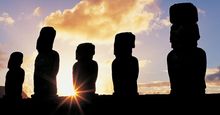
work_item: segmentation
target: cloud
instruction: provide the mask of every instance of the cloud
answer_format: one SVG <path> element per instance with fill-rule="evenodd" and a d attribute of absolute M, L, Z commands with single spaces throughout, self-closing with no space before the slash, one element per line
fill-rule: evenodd
<path fill-rule="evenodd" d="M 197 9 L 199 14 L 201 14 L 205 15 L 206 13 L 206 11 L 200 8 Z"/>
<path fill-rule="evenodd" d="M 206 76 L 207 76 L 218 73 L 220 68 L 208 68 L 206 71 Z"/>
<path fill-rule="evenodd" d="M 72 38 L 82 38 L 90 40 L 97 40 L 99 41 L 114 38 L 115 34 L 119 32 L 125 31 L 129 31 L 137 33 L 148 30 L 150 27 L 152 20 L 157 16 L 159 12 L 159 8 L 155 1 L 156 0 L 82 0 L 76 5 L 71 9 L 67 9 L 62 12 L 58 10 L 52 13 L 44 19 L 44 25 L 51 26 L 55 27 L 55 28 L 59 33 L 66 34 L 73 36 Z"/>
<path fill-rule="evenodd" d="M 3 23 L 1 24 L 11 25 L 15 23 L 14 19 L 7 13 L 5 12 L 1 14 L 0 17 L 0 24 Z"/>
<path fill-rule="evenodd" d="M 35 8 L 33 12 L 33 16 L 37 16 L 38 18 L 41 14 L 41 9 L 42 8 L 38 7 L 36 8 Z"/>
<path fill-rule="evenodd" d="M 144 83 L 140 84 L 142 83 L 138 84 L 139 87 L 159 87 L 166 86 L 170 86 L 170 83 L 169 82 L 161 81 L 155 81 L 151 83 Z"/>
<path fill-rule="evenodd" d="M 219 93 L 220 91 L 220 66 L 216 68 L 211 68 L 207 69 L 206 76 L 206 80 L 207 90 L 206 88 L 207 93 Z"/>
<path fill-rule="evenodd" d="M 152 29 L 157 30 L 161 30 L 159 29 L 170 27 L 171 25 L 170 20 L 168 16 L 165 18 L 161 18 L 160 16 L 158 17 L 157 18 L 153 20 L 152 27 Z"/>
<path fill-rule="evenodd" d="M 140 68 L 144 68 L 147 64 L 151 64 L 153 62 L 150 60 L 140 60 L 139 62 L 139 66 Z"/>
<path fill-rule="evenodd" d="M 208 69 L 208 72 L 211 73 L 207 75 L 206 78 L 207 81 L 220 81 L 220 67 L 216 68 Z"/>
<path fill-rule="evenodd" d="M 139 83 L 138 85 L 138 89 L 140 94 L 169 94 L 170 92 L 170 83 L 165 81 L 153 81 L 155 82 L 147 83 Z M 206 81 L 206 93 L 208 94 L 219 93 L 220 91 L 220 82 L 219 80 L 215 81 L 208 81 L 210 80 Z"/>
<path fill-rule="evenodd" d="M 169 27 L 171 25 L 169 17 L 164 18 L 166 19 L 162 19 L 158 22 L 160 22 L 161 26 Z"/>
<path fill-rule="evenodd" d="M 138 89 L 140 94 L 169 94 L 170 90 L 170 83 L 165 81 L 155 81 L 151 83 L 139 83 L 138 85 Z"/>
<path fill-rule="evenodd" d="M 213 81 L 209 80 L 206 80 L 206 93 L 210 93 L 208 94 L 213 93 L 220 93 L 220 80 L 211 80 Z"/>
<path fill-rule="evenodd" d="M 207 80 L 206 85 L 209 87 L 214 87 L 219 86 L 220 88 L 220 81 L 219 80 L 213 81 Z"/>

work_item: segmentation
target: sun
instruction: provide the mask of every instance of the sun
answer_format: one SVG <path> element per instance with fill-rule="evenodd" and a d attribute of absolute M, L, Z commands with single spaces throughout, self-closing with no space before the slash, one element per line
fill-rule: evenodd
<path fill-rule="evenodd" d="M 60 70 L 57 76 L 57 83 L 58 95 L 61 96 L 75 96 L 77 94 L 75 90 L 74 90 L 72 77 L 71 70 L 68 70 L 70 69 L 66 67 L 68 66 L 62 67 L 61 65 Z"/>
<path fill-rule="evenodd" d="M 58 90 L 57 94 L 60 96 L 72 96 L 76 98 L 76 97 L 80 99 L 81 100 L 86 100 L 81 98 L 84 98 L 82 97 L 82 93 L 89 92 L 90 92 L 89 90 L 83 91 L 79 91 L 80 87 L 83 87 L 84 84 L 83 84 L 79 86 L 74 86 L 72 75 L 71 65 L 66 63 L 67 64 L 61 65 L 60 64 L 60 69 L 57 76 L 57 90 Z"/>
<path fill-rule="evenodd" d="M 78 95 L 78 93 L 74 88 L 72 96 L 77 97 Z"/>
<path fill-rule="evenodd" d="M 57 76 L 57 83 L 58 95 L 61 96 L 72 96 L 79 99 L 80 100 L 87 100 L 82 97 L 82 93 L 89 92 L 90 92 L 90 90 L 80 91 L 79 90 L 81 86 L 82 88 L 84 84 L 83 84 L 80 86 L 76 86 L 74 87 L 71 71 L 67 71 L 69 70 L 67 68 L 63 68 L 61 65 L 61 69 Z"/>
<path fill-rule="evenodd" d="M 80 95 L 83 93 L 81 92 L 90 92 L 88 91 L 78 91 L 74 90 L 74 86 L 72 74 L 72 67 L 75 62 L 65 58 L 63 59 L 62 57 L 61 62 L 63 64 L 60 64 L 59 71 L 57 75 L 57 91 L 58 96 L 76 96 L 77 94 Z M 110 69 L 106 67 L 106 64 L 100 64 L 99 67 L 105 69 L 100 69 L 99 75 L 96 82 L 96 93 L 99 94 L 112 94 L 113 90 L 113 88 L 111 80 L 111 76 L 109 76 L 105 77 L 107 72 L 108 73 L 112 71 Z M 83 86 L 79 86 L 77 87 L 81 87 Z"/>

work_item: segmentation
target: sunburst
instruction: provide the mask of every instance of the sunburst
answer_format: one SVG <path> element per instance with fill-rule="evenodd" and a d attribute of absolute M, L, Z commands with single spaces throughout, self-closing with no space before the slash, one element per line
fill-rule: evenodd
<path fill-rule="evenodd" d="M 58 106 L 57 108 L 59 108 L 65 104 L 68 104 L 68 113 L 72 113 L 69 111 L 71 111 L 73 106 L 77 106 L 77 108 L 80 114 L 83 115 L 84 115 L 84 110 L 83 112 L 82 104 L 86 103 L 90 103 L 89 98 L 88 100 L 85 96 L 86 94 L 91 92 L 93 90 L 78 90 L 82 88 L 80 87 L 83 87 L 84 84 L 79 85 L 81 86 L 75 87 L 74 86 L 74 90 L 72 96 L 68 96 L 64 98 Z"/>

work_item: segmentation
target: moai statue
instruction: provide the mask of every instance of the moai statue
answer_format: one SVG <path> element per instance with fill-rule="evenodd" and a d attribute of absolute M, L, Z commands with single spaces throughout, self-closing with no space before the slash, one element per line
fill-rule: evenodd
<path fill-rule="evenodd" d="M 139 67 L 138 60 L 136 57 L 132 56 L 132 48 L 136 47 L 135 46 L 135 35 L 130 32 L 122 32 L 124 33 L 119 33 L 115 36 L 114 51 L 115 58 L 113 62 L 112 63 L 112 76 L 114 88 L 114 92 L 113 95 L 126 96 L 133 96 L 138 95 L 137 81 L 139 72 Z"/>
<path fill-rule="evenodd" d="M 10 58 L 8 62 L 8 68 L 9 70 L 6 75 L 5 88 L 5 96 L 7 99 L 18 100 L 22 99 L 22 87 L 24 80 L 25 72 L 21 67 L 21 65 L 23 61 L 23 54 L 20 52 L 13 52 L 10 56 Z"/>
<path fill-rule="evenodd" d="M 79 95 L 85 98 L 90 98 L 88 97 L 94 95 L 96 90 L 96 86 L 95 86 L 97 78 L 98 72 L 98 66 L 97 62 L 93 60 L 93 56 L 95 53 L 95 46 L 91 43 L 83 43 L 79 45 L 78 46 L 76 50 L 76 58 L 77 62 L 73 65 L 72 78 L 73 76 L 73 83 L 74 87 L 78 94 Z"/>
<path fill-rule="evenodd" d="M 53 44 L 56 34 L 56 32 L 53 27 L 43 27 L 40 32 L 40 34 L 37 41 L 37 46 L 38 54 L 35 60 L 34 80 L 34 93 L 33 97 L 40 98 L 50 98 L 57 97 L 57 83 L 56 78 L 59 68 L 59 54 L 55 51 L 51 48 L 53 48 Z"/>
<path fill-rule="evenodd" d="M 199 40 L 200 36 L 199 32 L 199 28 L 197 24 L 198 20 L 198 16 L 197 9 L 192 3 L 177 3 L 179 4 L 175 4 L 170 7 L 170 21 L 172 24 L 170 32 L 170 37 L 171 47 L 174 49 L 167 55 L 168 72 L 171 86 L 171 90 L 170 94 L 172 95 L 185 96 L 198 96 L 205 95 L 205 90 L 206 86 L 205 82 L 206 64 L 207 64 L 206 59 L 206 54 L 204 50 L 198 47 L 197 46 L 197 41 Z"/>

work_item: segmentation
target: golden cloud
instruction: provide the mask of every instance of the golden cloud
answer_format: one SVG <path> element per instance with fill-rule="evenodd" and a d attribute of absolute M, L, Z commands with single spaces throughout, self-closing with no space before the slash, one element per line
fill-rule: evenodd
<path fill-rule="evenodd" d="M 128 31 L 135 32 L 133 33 L 138 33 L 149 29 L 151 21 L 157 16 L 159 12 L 159 8 L 154 0 L 82 0 L 71 9 L 67 9 L 62 12 L 58 10 L 52 13 L 44 19 L 44 26 L 52 26 L 60 33 L 64 35 L 70 35 L 75 38 L 83 38 L 89 40 L 105 40 L 109 39 L 114 38 L 115 34 L 119 32 Z"/>
<path fill-rule="evenodd" d="M 208 87 L 215 87 L 220 86 L 220 81 L 218 80 L 214 81 L 207 81 L 206 84 Z"/>
<path fill-rule="evenodd" d="M 207 86 L 206 91 L 207 94 L 220 93 L 220 89 L 219 91 L 220 87 L 220 81 L 218 80 L 213 80 L 211 81 L 207 80 L 206 83 L 206 88 Z"/>
<path fill-rule="evenodd" d="M 5 24 L 10 25 L 14 24 L 15 21 L 14 20 L 8 13 L 3 13 L 0 17 L 0 25 L 1 23 Z"/>
<path fill-rule="evenodd" d="M 169 27 L 171 24 L 169 18 L 169 17 L 164 18 L 166 19 L 161 19 L 160 23 L 161 23 L 162 26 Z"/>
<path fill-rule="evenodd" d="M 170 83 L 165 81 L 155 81 L 151 83 L 139 83 L 138 86 L 139 90 L 138 88 L 140 94 L 169 94 L 170 90 Z"/>
<path fill-rule="evenodd" d="M 218 68 L 209 68 L 206 70 L 206 74 L 207 76 L 210 75 L 218 73 L 220 69 L 220 67 Z"/>

